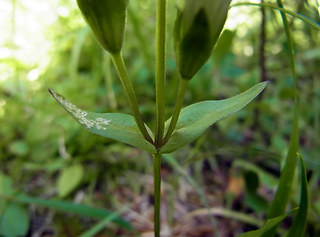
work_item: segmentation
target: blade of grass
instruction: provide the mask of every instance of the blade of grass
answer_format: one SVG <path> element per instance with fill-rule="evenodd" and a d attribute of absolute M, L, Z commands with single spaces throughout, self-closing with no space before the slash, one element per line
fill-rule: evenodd
<path fill-rule="evenodd" d="M 294 179 L 294 176 L 297 164 L 297 159 L 296 155 L 298 151 L 299 147 L 299 130 L 298 125 L 299 119 L 297 91 L 297 80 L 295 60 L 293 42 L 293 38 L 290 29 L 289 23 L 286 14 L 282 11 L 280 11 L 282 17 L 286 35 L 288 43 L 290 60 L 292 69 L 292 73 L 294 80 L 294 119 L 291 134 L 288 153 L 285 162 L 280 178 L 279 185 L 273 200 L 268 211 L 267 220 L 282 215 L 289 200 Z M 269 231 L 263 234 L 263 237 L 270 237 L 274 235 L 278 226 L 278 224 Z M 283 9 L 283 5 L 282 0 L 277 0 L 279 8 Z"/>
<path fill-rule="evenodd" d="M 260 3 L 244 2 L 240 2 L 242 3 L 237 3 L 230 6 L 231 9 L 231 7 L 246 6 L 254 6 L 267 7 L 275 10 L 279 10 L 282 14 L 288 14 L 301 20 L 310 25 L 318 30 L 320 30 L 320 25 L 312 20 L 303 15 L 300 14 L 290 10 L 275 6 L 271 4 L 265 3 Z"/>
<path fill-rule="evenodd" d="M 113 212 L 103 209 L 96 208 L 81 204 L 76 204 L 68 201 L 56 200 L 48 200 L 37 198 L 35 198 L 21 194 L 14 198 L 8 197 L 9 200 L 15 201 L 20 203 L 29 204 L 33 204 L 42 206 L 55 209 L 61 211 L 69 212 L 89 217 L 98 219 L 102 219 L 114 214 Z M 112 222 L 117 224 L 123 228 L 124 228 L 128 230 L 133 230 L 133 228 L 130 223 L 125 220 L 118 215 L 112 219 Z"/>
<path fill-rule="evenodd" d="M 200 198 L 203 205 L 205 206 L 209 214 L 210 206 L 206 197 L 203 191 L 195 180 L 189 175 L 187 173 L 180 165 L 173 156 L 168 154 L 163 154 L 165 155 L 162 155 L 164 160 L 173 168 L 178 172 L 185 177 L 190 184 L 195 190 Z M 212 225 L 216 231 L 216 236 L 220 236 L 219 231 L 217 227 L 217 223 L 213 215 L 210 215 L 210 220 L 212 224 Z"/>
<path fill-rule="evenodd" d="M 247 214 L 227 209 L 223 208 L 211 208 L 207 209 L 199 209 L 191 212 L 187 214 L 184 218 L 184 219 L 188 219 L 192 218 L 196 216 L 211 215 L 223 217 L 228 218 L 239 221 L 246 224 L 253 225 L 258 227 L 262 227 L 263 225 L 263 221 L 255 217 L 253 217 Z"/>
<path fill-rule="evenodd" d="M 308 214 L 309 198 L 308 185 L 306 173 L 306 170 L 303 158 L 299 155 L 300 161 L 300 181 L 301 179 L 300 197 L 299 210 L 292 224 L 292 226 L 289 231 L 287 236 L 292 237 L 300 237 L 304 236 L 304 234 L 306 226 Z"/>
<path fill-rule="evenodd" d="M 114 90 L 113 89 L 113 85 L 111 72 L 110 63 L 111 62 L 109 54 L 106 52 L 104 52 L 103 55 L 103 63 L 104 77 L 107 93 L 108 98 L 108 102 L 112 110 L 116 111 L 118 106 L 117 105 L 117 101 Z"/>
<path fill-rule="evenodd" d="M 295 102 L 294 113 L 294 119 L 293 126 L 290 139 L 289 150 L 286 159 L 284 167 L 282 171 L 278 188 L 274 199 L 270 207 L 267 218 L 273 218 L 283 214 L 286 205 L 289 199 L 290 192 L 294 175 L 295 170 L 297 162 L 296 155 L 298 151 L 299 143 L 298 118 L 298 114 L 299 116 L 298 110 L 296 86 L 296 77 L 295 62 L 292 36 L 289 28 L 289 24 L 287 18 L 285 14 L 281 12 L 286 33 L 290 50 L 290 57 L 292 65 L 292 71 L 294 79 L 294 87 L 295 93 L 294 98 Z M 281 0 L 277 0 L 280 7 L 283 7 Z"/>
<path fill-rule="evenodd" d="M 78 75 L 78 71 L 79 61 L 81 53 L 82 48 L 85 41 L 85 39 L 89 31 L 89 27 L 86 27 L 82 29 L 77 33 L 77 39 L 72 49 L 70 62 L 69 69 L 69 76 L 72 81 L 76 80 Z"/>
<path fill-rule="evenodd" d="M 116 213 L 113 213 L 103 219 L 87 231 L 80 235 L 80 237 L 90 237 L 94 236 L 99 232 L 104 229 L 106 225 L 114 220 L 118 217 L 118 215 L 124 212 L 124 209 Z"/>
<path fill-rule="evenodd" d="M 240 235 L 237 237 L 258 237 L 263 236 L 267 233 L 268 233 L 271 228 L 271 230 L 273 229 L 277 226 L 290 214 L 296 211 L 298 209 L 296 208 L 287 213 L 281 215 L 267 220 L 263 227 L 257 230 L 247 232 Z"/>

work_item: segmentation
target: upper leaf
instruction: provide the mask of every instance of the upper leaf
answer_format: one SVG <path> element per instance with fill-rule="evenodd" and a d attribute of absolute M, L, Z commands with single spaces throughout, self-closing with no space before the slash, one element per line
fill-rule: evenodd
<path fill-rule="evenodd" d="M 166 144 L 161 148 L 160 153 L 169 153 L 174 151 L 178 149 L 191 142 L 197 138 L 210 126 L 214 123 L 222 118 L 226 117 L 239 110 L 245 106 L 250 102 L 264 89 L 268 82 L 263 82 L 256 85 L 244 92 L 238 95 L 228 99 L 217 101 L 205 101 L 191 105 L 181 110 L 180 116 L 175 130 L 172 136 Z M 166 123 L 166 128 L 168 128 L 171 118 Z"/>
<path fill-rule="evenodd" d="M 129 115 L 125 114 L 115 113 L 97 113 L 89 112 L 81 110 L 74 105 L 69 101 L 62 96 L 50 90 L 50 92 L 60 105 L 72 115 L 75 120 L 92 133 L 109 138 L 119 141 L 150 152 L 155 153 L 156 151 L 153 145 L 144 139 L 139 130 L 137 126 L 133 117 Z M 149 129 L 151 135 L 151 130 Z"/>

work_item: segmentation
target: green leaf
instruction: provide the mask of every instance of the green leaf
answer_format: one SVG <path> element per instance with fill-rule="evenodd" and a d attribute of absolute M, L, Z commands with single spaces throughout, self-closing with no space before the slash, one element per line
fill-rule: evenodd
<path fill-rule="evenodd" d="M 216 45 L 213 50 L 212 57 L 216 65 L 221 65 L 222 61 L 230 51 L 231 47 L 233 44 L 233 40 L 235 37 L 235 31 L 232 31 L 227 29 L 223 31 L 218 40 Z"/>
<path fill-rule="evenodd" d="M 308 214 L 309 199 L 308 186 L 306 171 L 305 165 L 302 157 L 300 155 L 300 166 L 301 184 L 300 197 L 299 210 L 292 224 L 292 226 L 289 231 L 287 236 L 294 237 L 300 237 L 304 236 L 304 234 L 306 226 Z"/>
<path fill-rule="evenodd" d="M 285 214 L 283 214 L 274 218 L 270 219 L 268 219 L 263 227 L 257 230 L 247 232 L 240 235 L 237 237 L 259 237 L 263 235 L 265 233 L 272 229 L 276 226 L 277 226 L 290 214 L 294 211 L 298 210 L 296 209 L 293 210 Z"/>
<path fill-rule="evenodd" d="M 1 198 L 3 196 L 10 196 L 14 195 L 15 191 L 12 186 L 12 181 L 9 176 L 5 175 L 1 173 L 0 173 L 0 217 L 4 212 L 7 207 L 8 203 L 7 199 Z"/>
<path fill-rule="evenodd" d="M 268 202 L 261 196 L 257 193 L 257 191 L 260 185 L 259 177 L 257 173 L 253 171 L 247 170 L 245 170 L 243 175 L 244 175 L 245 184 L 246 188 L 246 201 L 251 208 L 257 212 L 266 212 L 268 209 Z"/>
<path fill-rule="evenodd" d="M 283 213 L 288 202 L 291 194 L 291 190 L 297 163 L 297 154 L 299 146 L 299 141 L 298 118 L 298 105 L 295 103 L 294 112 L 295 110 L 294 121 L 290 139 L 289 148 L 283 169 L 282 169 L 278 187 L 274 198 L 269 209 L 268 214 L 268 218 L 272 218 L 278 216 Z"/>
<path fill-rule="evenodd" d="M 26 208 L 23 206 L 19 204 L 14 203 L 10 203 L 6 208 L 4 211 L 0 221 L 0 230 L 1 236 L 9 237 L 26 236 L 27 232 L 28 232 L 30 220 L 29 219 L 29 214 Z"/>
<path fill-rule="evenodd" d="M 278 7 L 274 5 L 265 3 L 260 3 L 244 2 L 240 2 L 242 3 L 237 3 L 230 6 L 231 7 L 251 5 L 252 6 L 256 6 L 267 7 L 272 9 L 282 11 L 280 12 L 285 13 L 297 18 L 303 21 L 318 30 L 320 30 L 320 24 L 319 24 L 313 20 L 301 14 L 284 8 Z"/>
<path fill-rule="evenodd" d="M 60 105 L 73 116 L 73 118 L 89 131 L 89 132 L 112 139 L 120 142 L 125 143 L 152 153 L 156 152 L 154 146 L 144 139 L 136 125 L 135 121 L 133 117 L 129 115 L 117 113 L 97 113 L 89 112 L 81 110 L 74 105 L 62 96 L 54 92 L 49 89 L 50 92 Z M 151 134 L 150 130 L 148 127 L 150 134 Z"/>
<path fill-rule="evenodd" d="M 114 213 L 110 215 L 103 219 L 98 223 L 81 235 L 80 237 L 89 237 L 96 236 L 98 233 L 99 232 L 104 229 L 106 225 L 114 220 L 118 215 L 118 213 Z M 121 212 L 123 212 L 122 210 Z"/>
<path fill-rule="evenodd" d="M 15 200 L 15 201 L 26 204 L 34 204 L 43 206 L 61 211 L 74 213 L 80 215 L 98 219 L 103 219 L 111 215 L 113 217 L 114 213 L 108 210 L 91 207 L 83 204 L 78 204 L 67 201 L 57 200 L 48 200 L 37 198 L 30 197 L 25 195 L 19 195 L 13 199 Z M 117 224 L 122 227 L 128 230 L 132 230 L 133 228 L 130 223 L 129 223 L 125 220 L 119 216 L 113 219 L 112 218 L 112 222 Z"/>
<path fill-rule="evenodd" d="M 1 173 L 0 174 L 0 196 L 10 196 L 15 192 L 12 186 L 12 180 L 8 176 Z"/>
<path fill-rule="evenodd" d="M 10 148 L 9 148 L 11 152 L 18 156 L 24 156 L 28 153 L 29 149 L 29 148 L 26 142 L 24 141 L 20 141 L 20 140 L 18 141 L 14 141 L 10 146 Z"/>
<path fill-rule="evenodd" d="M 63 169 L 62 172 L 59 177 L 58 182 L 57 189 L 58 187 L 58 193 L 60 197 L 65 197 L 77 187 L 81 181 L 83 176 L 83 167 L 80 165 L 74 165 L 70 167 L 68 167 Z"/>
<path fill-rule="evenodd" d="M 245 170 L 254 172 L 259 176 L 259 180 L 264 184 L 270 188 L 274 188 L 277 184 L 278 182 L 276 178 L 272 175 L 256 165 L 251 162 L 244 160 L 237 159 L 232 163 L 232 167 L 237 168 L 241 168 Z"/>
<path fill-rule="evenodd" d="M 244 107 L 250 102 L 264 89 L 268 82 L 263 82 L 254 86 L 248 90 L 238 95 L 228 99 L 217 101 L 205 101 L 191 105 L 181 110 L 180 116 L 175 130 L 172 136 L 166 144 L 161 148 L 160 153 L 169 153 L 174 151 L 193 141 L 197 138 L 210 126 L 217 121 L 223 118 L 228 116 Z M 170 123 L 170 118 L 165 125 L 167 130 Z"/>

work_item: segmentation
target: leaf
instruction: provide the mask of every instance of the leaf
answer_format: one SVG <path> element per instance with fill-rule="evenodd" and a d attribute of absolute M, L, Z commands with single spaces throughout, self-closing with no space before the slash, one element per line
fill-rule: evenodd
<path fill-rule="evenodd" d="M 235 32 L 227 29 L 225 29 L 221 34 L 219 38 L 215 47 L 214 47 L 212 55 L 214 55 L 212 58 L 217 65 L 221 65 L 222 61 L 227 54 L 229 52 L 230 52 L 231 47 L 233 44 L 233 40 L 235 37 Z"/>
<path fill-rule="evenodd" d="M 133 117 L 129 115 L 117 113 L 97 113 L 89 112 L 81 110 L 74 105 L 62 96 L 56 93 L 49 89 L 49 90 L 52 95 L 62 107 L 72 115 L 74 119 L 78 122 L 90 132 L 98 135 L 113 139 L 120 142 L 125 143 L 152 153 L 156 152 L 154 146 L 144 139 L 136 125 L 135 121 Z M 151 131 L 148 127 L 149 132 Z"/>
<path fill-rule="evenodd" d="M 272 201 L 268 211 L 267 218 L 268 219 L 278 216 L 284 213 L 287 204 L 289 200 L 292 193 L 292 187 L 294 180 L 294 176 L 297 164 L 297 154 L 299 146 L 299 140 L 298 117 L 299 114 L 298 109 L 298 105 L 299 104 L 295 103 L 294 112 L 294 118 L 289 145 L 289 149 L 286 158 L 284 166 L 281 172 L 279 183 L 273 201 Z M 277 226 L 273 226 L 275 227 L 263 236 L 268 237 L 274 236 Z"/>
<path fill-rule="evenodd" d="M 34 204 L 43 206 L 66 212 L 69 212 L 93 218 L 102 219 L 103 219 L 111 215 L 113 217 L 114 213 L 108 210 L 91 207 L 83 204 L 78 204 L 67 201 L 57 200 L 48 200 L 37 198 L 30 197 L 25 195 L 18 195 L 18 196 L 14 198 L 14 200 L 21 203 L 30 204 Z M 112 218 L 112 222 L 117 224 L 122 227 L 128 230 L 132 230 L 133 228 L 130 223 L 129 223 L 125 220 L 119 216 L 113 219 Z"/>
<path fill-rule="evenodd" d="M 230 6 L 230 7 L 243 6 L 247 5 L 256 6 L 267 7 L 275 10 L 279 10 L 281 13 L 285 13 L 297 18 L 303 21 L 318 30 L 320 30 L 320 24 L 319 24 L 313 20 L 299 13 L 297 13 L 288 9 L 283 8 L 275 6 L 275 5 L 264 3 L 260 3 L 244 2 L 240 2 L 242 3 L 237 3 Z"/>
<path fill-rule="evenodd" d="M 58 187 L 58 193 L 60 197 L 65 197 L 77 187 L 81 181 L 83 176 L 83 167 L 80 165 L 74 165 L 70 167 L 68 167 L 63 169 L 62 172 L 59 177 L 58 182 L 57 189 Z"/>
<path fill-rule="evenodd" d="M 172 136 L 166 144 L 161 148 L 160 153 L 169 153 L 174 151 L 193 141 L 197 138 L 210 126 L 217 121 L 223 118 L 228 116 L 244 107 L 250 102 L 264 89 L 268 82 L 263 82 L 254 86 L 248 90 L 238 95 L 228 99 L 217 101 L 205 101 L 191 105 L 181 110 L 180 116 L 175 130 Z M 170 123 L 170 118 L 165 125 L 167 130 Z"/>
<path fill-rule="evenodd" d="M 266 212 L 268 209 L 268 202 L 261 196 L 257 193 L 260 183 L 259 177 L 257 173 L 253 171 L 251 171 L 245 170 L 243 176 L 244 174 L 244 178 L 246 186 L 246 201 L 251 208 L 257 212 Z"/>
<path fill-rule="evenodd" d="M 30 220 L 29 218 L 29 214 L 26 208 L 23 206 L 19 204 L 14 203 L 10 203 L 6 208 L 3 213 L 0 223 L 0 230 L 1 236 L 9 237 L 26 236 L 27 232 L 28 232 Z"/>
<path fill-rule="evenodd" d="M 264 184 L 270 188 L 272 188 L 277 185 L 278 182 L 276 178 L 272 175 L 256 165 L 251 162 L 244 160 L 236 159 L 232 164 L 233 167 L 236 168 L 242 168 L 246 170 L 254 172 L 259 176 L 259 180 Z"/>
<path fill-rule="evenodd" d="M 301 185 L 300 198 L 299 209 L 297 215 L 294 220 L 290 229 L 287 236 L 294 237 L 300 237 L 304 236 L 304 234 L 306 226 L 308 214 L 309 198 L 308 187 L 305 164 L 302 157 L 300 155 L 300 173 Z"/>
<path fill-rule="evenodd" d="M 14 195 L 15 191 L 12 186 L 12 181 L 10 177 L 1 173 L 0 174 L 0 197 L 5 196 L 10 196 Z M 7 207 L 8 203 L 8 202 L 6 199 L 2 198 L 0 198 L 0 217 Z"/>
<path fill-rule="evenodd" d="M 0 196 L 9 196 L 13 194 L 15 192 L 12 186 L 12 180 L 8 176 L 1 173 L 0 174 Z"/>
<path fill-rule="evenodd" d="M 283 214 L 274 218 L 270 219 L 268 219 L 263 227 L 257 230 L 247 232 L 240 235 L 237 237 L 259 237 L 270 230 L 274 228 L 274 227 L 279 225 L 288 215 L 297 210 L 298 209 L 293 209 L 293 210 L 285 214 Z"/>
<path fill-rule="evenodd" d="M 104 229 L 106 225 L 116 218 L 119 215 L 116 213 L 114 213 L 110 215 L 103 219 L 98 223 L 88 230 L 82 234 L 81 235 L 80 237 L 89 237 L 96 236 L 98 232 L 99 232 Z"/>

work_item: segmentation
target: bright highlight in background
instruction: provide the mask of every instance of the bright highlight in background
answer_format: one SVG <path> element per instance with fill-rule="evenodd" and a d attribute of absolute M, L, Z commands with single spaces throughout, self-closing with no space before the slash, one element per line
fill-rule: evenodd
<path fill-rule="evenodd" d="M 64 6 L 59 6 L 59 1 L 53 0 L 39 1 L 41 0 L 0 0 L 0 60 L 11 59 L 28 67 L 37 68 L 37 75 L 39 75 L 39 68 L 44 69 L 49 61 L 49 54 L 52 44 L 46 36 L 49 27 L 56 21 L 59 16 L 66 17 L 69 15 L 69 9 Z M 9 65 L 4 66 L 0 64 L 0 77 L 2 81 L 9 77 L 11 73 L 7 66 Z M 32 81 L 38 79 L 34 77 L 36 76 L 34 69 L 29 72 L 27 79 Z M 15 65 L 10 64 L 9 66 L 14 67 Z"/>

